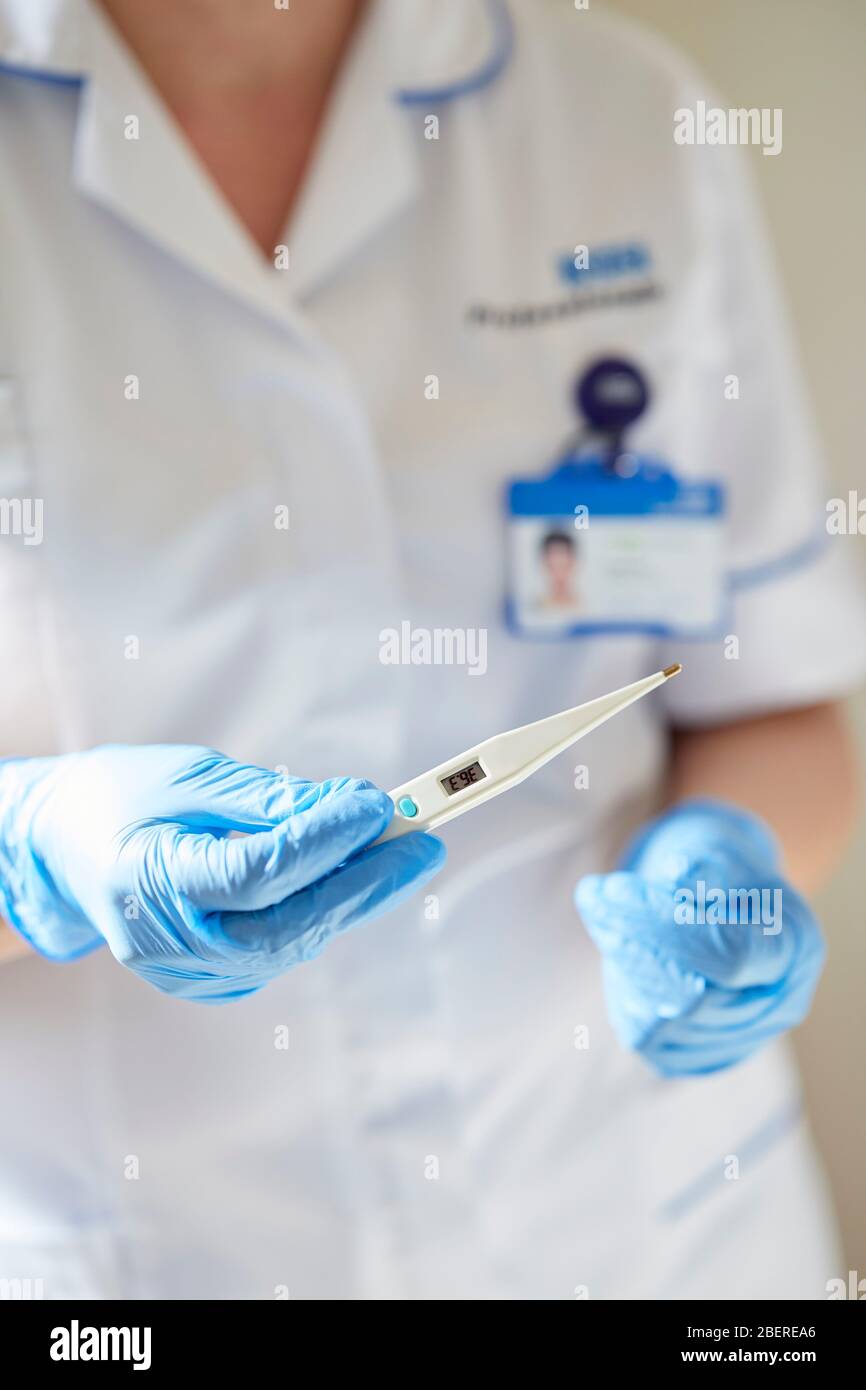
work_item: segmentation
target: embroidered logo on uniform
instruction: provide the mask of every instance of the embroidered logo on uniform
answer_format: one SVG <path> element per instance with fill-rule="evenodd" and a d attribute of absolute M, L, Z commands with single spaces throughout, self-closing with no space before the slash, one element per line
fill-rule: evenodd
<path fill-rule="evenodd" d="M 580 245 L 558 258 L 557 265 L 560 278 L 567 283 L 579 285 L 594 281 L 608 281 L 628 275 L 649 273 L 652 263 L 649 249 L 645 244 L 633 242 L 592 247 Z"/>
<path fill-rule="evenodd" d="M 573 288 L 568 297 L 541 303 L 502 305 L 475 303 L 467 308 L 467 319 L 472 325 L 514 328 L 538 326 L 575 315 L 608 308 L 638 305 L 654 301 L 662 295 L 662 289 L 652 277 L 652 259 L 648 246 L 637 241 L 598 246 L 577 245 L 571 251 L 559 254 L 554 261 L 557 277 Z"/>

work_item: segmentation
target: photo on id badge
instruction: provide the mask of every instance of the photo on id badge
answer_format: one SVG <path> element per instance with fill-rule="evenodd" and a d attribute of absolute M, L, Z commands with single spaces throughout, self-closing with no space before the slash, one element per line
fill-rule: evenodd
<path fill-rule="evenodd" d="M 581 589 L 580 563 L 581 559 L 576 529 L 566 529 L 570 518 L 550 518 L 530 522 L 523 530 L 517 544 L 515 563 L 516 582 L 515 587 L 524 621 L 546 629 L 567 626 L 577 619 L 583 608 Z"/>
<path fill-rule="evenodd" d="M 513 481 L 508 492 L 508 621 L 517 635 L 551 638 L 603 632 L 642 632 L 661 636 L 710 637 L 721 631 L 727 606 L 724 566 L 723 493 L 718 483 L 681 481 L 656 460 L 637 458 L 632 477 L 619 477 L 598 457 L 565 462 L 548 478 Z"/>
<path fill-rule="evenodd" d="M 624 433 L 646 407 L 650 395 L 643 374 L 629 361 L 609 358 L 598 361 L 576 379 L 575 398 L 586 426 L 576 442 L 570 440 L 548 473 L 510 480 L 506 492 L 508 587 L 506 617 L 515 635 L 551 639 L 599 632 L 642 632 L 661 636 L 708 637 L 721 631 L 727 606 L 724 564 L 724 491 L 718 480 L 680 478 L 667 460 L 627 451 Z"/>

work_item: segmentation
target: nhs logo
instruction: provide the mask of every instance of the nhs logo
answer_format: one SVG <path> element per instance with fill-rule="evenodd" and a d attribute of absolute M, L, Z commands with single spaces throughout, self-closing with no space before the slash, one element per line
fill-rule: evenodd
<path fill-rule="evenodd" d="M 572 251 L 557 257 L 557 268 L 560 279 L 573 286 L 612 280 L 623 276 L 648 273 L 652 266 L 652 259 L 648 246 L 638 241 L 590 247 L 582 244 L 575 246 Z"/>

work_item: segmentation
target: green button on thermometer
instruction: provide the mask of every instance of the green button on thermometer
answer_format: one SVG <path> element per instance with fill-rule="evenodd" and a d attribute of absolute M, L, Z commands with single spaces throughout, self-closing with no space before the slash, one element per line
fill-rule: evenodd
<path fill-rule="evenodd" d="M 583 736 L 678 673 L 681 667 L 676 663 L 648 677 L 582 705 L 494 737 L 390 792 L 398 812 L 379 841 L 386 841 L 415 830 L 431 830 L 485 801 L 515 786 Z"/>

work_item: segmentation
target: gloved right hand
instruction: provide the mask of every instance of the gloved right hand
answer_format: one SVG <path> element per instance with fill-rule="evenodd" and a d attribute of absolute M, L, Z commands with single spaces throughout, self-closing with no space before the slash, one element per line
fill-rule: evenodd
<path fill-rule="evenodd" d="M 73 959 L 106 942 L 116 959 L 165 993 L 212 1003 L 250 993 L 287 969 L 318 954 L 330 938 L 394 906 L 441 867 L 445 847 L 431 835 L 416 832 L 364 850 L 384 831 L 394 811 L 389 797 L 369 782 L 343 778 L 315 784 L 235 762 L 207 748 L 170 746 L 108 746 L 62 757 L 0 761 L 0 914 L 43 955 L 61 961 Z"/>

